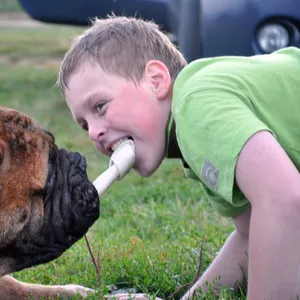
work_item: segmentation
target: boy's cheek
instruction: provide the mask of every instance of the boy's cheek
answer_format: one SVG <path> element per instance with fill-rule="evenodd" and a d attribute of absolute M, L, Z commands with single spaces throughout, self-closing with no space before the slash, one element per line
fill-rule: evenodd
<path fill-rule="evenodd" d="M 136 111 L 130 114 L 126 113 L 125 114 L 123 110 L 118 112 L 113 115 L 107 114 L 107 118 L 109 121 L 108 127 L 116 129 L 119 131 L 125 132 L 129 134 L 133 134 L 138 131 L 142 133 L 142 135 L 151 133 L 154 129 L 155 131 L 157 127 L 153 121 L 153 116 L 150 111 L 142 110 Z"/>
<path fill-rule="evenodd" d="M 159 129 L 159 122 L 155 122 L 158 120 L 152 116 L 156 113 L 150 111 L 144 110 L 137 114 L 136 124 L 135 125 L 136 127 L 143 131 L 143 134 L 150 135 L 156 135 Z"/>

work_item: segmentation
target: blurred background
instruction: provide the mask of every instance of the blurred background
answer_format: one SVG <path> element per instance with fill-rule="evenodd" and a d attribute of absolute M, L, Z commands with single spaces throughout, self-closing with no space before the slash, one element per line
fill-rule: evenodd
<path fill-rule="evenodd" d="M 91 17 L 104 17 L 112 12 L 118 15 L 122 14 L 141 17 L 148 20 L 152 19 L 173 36 L 174 40 L 189 61 L 202 57 L 207 57 L 223 55 L 249 55 L 269 53 L 281 48 L 289 46 L 299 46 L 300 39 L 299 34 L 300 2 L 296 0 L 286 0 L 283 5 L 281 0 L 266 0 L 262 1 L 256 0 L 124 0 L 120 1 L 112 0 L 42 0 L 20 0 L 21 5 L 29 15 L 40 21 L 78 25 L 87 25 Z"/>
<path fill-rule="evenodd" d="M 63 99 L 55 85 L 60 63 L 73 38 L 85 30 L 94 16 L 103 17 L 112 12 L 151 19 L 158 23 L 180 49 L 189 61 L 199 58 L 221 55 L 251 55 L 269 53 L 287 46 L 299 46 L 300 0 L 284 0 L 284 6 L 280 0 L 80 0 L 0 0 L 0 105 L 17 109 L 26 113 L 40 122 L 42 126 L 54 134 L 58 145 L 83 154 L 87 158 L 89 178 L 93 180 L 108 167 L 108 160 L 97 153 L 85 133 L 74 123 Z M 80 241 L 55 261 L 13 274 L 16 278 L 26 281 L 45 284 L 62 284 L 75 283 L 97 289 L 100 293 L 88 299 L 101 299 L 102 295 L 123 290 L 148 293 L 166 299 L 176 291 L 175 300 L 181 297 L 196 274 L 201 274 L 211 262 L 233 228 L 229 220 L 216 215 L 206 200 L 197 183 L 185 178 L 179 160 L 166 160 L 152 178 L 142 178 L 133 172 L 112 186 L 101 199 L 101 217 L 88 233 L 91 245 L 101 266 L 101 284 L 95 271 L 84 241 Z M 245 299 L 245 286 L 237 291 L 223 289 L 219 294 L 209 293 L 200 299 Z M 203 249 L 200 262 L 200 249 Z"/>

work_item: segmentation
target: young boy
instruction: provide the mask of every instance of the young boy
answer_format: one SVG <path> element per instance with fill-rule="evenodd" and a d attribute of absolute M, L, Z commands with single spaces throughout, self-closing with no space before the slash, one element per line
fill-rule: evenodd
<path fill-rule="evenodd" d="M 249 57 L 222 57 L 198 60 L 187 65 L 184 58 L 155 24 L 132 18 L 112 17 L 104 20 L 95 20 L 92 27 L 74 41 L 61 66 L 58 83 L 75 120 L 81 128 L 87 131 L 96 148 L 105 155 L 110 156 L 114 144 L 123 139 L 133 138 L 136 148 L 136 160 L 134 168 L 141 176 L 150 176 L 159 166 L 165 156 L 182 158 L 187 176 L 198 180 L 213 207 L 222 215 L 232 218 L 235 229 L 209 268 L 183 298 L 191 297 L 196 289 L 205 289 L 204 283 L 213 281 L 220 275 L 220 285 L 236 288 L 243 278 L 242 268 L 248 275 L 248 300 L 269 300 L 296 299 L 300 294 L 300 180 L 299 172 L 300 164 L 300 49 L 288 48 L 269 55 Z"/>

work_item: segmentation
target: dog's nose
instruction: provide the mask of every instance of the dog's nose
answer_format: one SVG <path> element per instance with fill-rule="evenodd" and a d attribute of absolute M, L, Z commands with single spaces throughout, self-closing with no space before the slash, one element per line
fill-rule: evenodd
<path fill-rule="evenodd" d="M 75 165 L 76 166 L 83 172 L 85 172 L 87 167 L 86 159 L 79 153 L 77 152 L 69 152 L 71 164 Z"/>

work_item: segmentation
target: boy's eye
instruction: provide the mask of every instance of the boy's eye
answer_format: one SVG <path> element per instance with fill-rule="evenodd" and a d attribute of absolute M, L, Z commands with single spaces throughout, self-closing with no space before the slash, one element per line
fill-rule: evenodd
<path fill-rule="evenodd" d="M 88 126 L 87 122 L 82 122 L 84 123 L 80 124 L 80 126 L 83 130 L 88 131 Z"/>
<path fill-rule="evenodd" d="M 98 112 L 101 112 L 102 111 L 104 106 L 105 106 L 106 103 L 100 103 L 96 105 L 95 108 Z"/>

